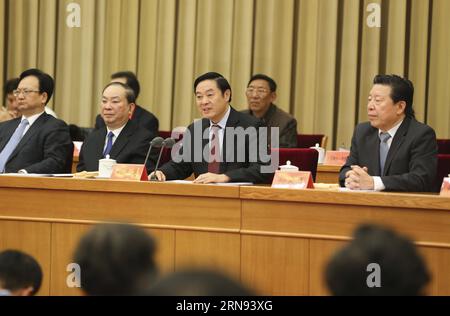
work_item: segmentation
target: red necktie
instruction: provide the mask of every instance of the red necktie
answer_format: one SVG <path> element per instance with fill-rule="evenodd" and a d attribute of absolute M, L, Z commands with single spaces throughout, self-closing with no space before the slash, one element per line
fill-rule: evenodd
<path fill-rule="evenodd" d="M 222 128 L 218 125 L 212 125 L 210 129 L 211 129 L 212 134 L 210 144 L 210 152 L 208 166 L 208 172 L 218 174 L 220 169 L 220 147 L 219 130 Z"/>

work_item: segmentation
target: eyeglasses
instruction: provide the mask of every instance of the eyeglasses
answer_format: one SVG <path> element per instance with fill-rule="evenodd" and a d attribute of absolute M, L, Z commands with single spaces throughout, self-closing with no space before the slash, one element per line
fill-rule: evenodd
<path fill-rule="evenodd" d="M 269 91 L 270 90 L 263 88 L 259 88 L 249 87 L 246 89 L 246 93 L 250 95 L 254 93 L 255 91 L 257 95 L 263 95 L 268 93 Z"/>
<path fill-rule="evenodd" d="M 23 96 L 27 96 L 31 93 L 34 92 L 38 93 L 41 91 L 37 90 L 23 89 L 16 89 L 18 90 L 14 90 L 13 93 L 14 96 L 17 97 L 21 94 L 25 95 Z"/>

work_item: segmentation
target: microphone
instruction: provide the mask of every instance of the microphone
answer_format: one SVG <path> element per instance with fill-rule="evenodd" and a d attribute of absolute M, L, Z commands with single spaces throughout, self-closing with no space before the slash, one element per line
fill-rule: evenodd
<path fill-rule="evenodd" d="M 144 162 L 144 165 L 145 167 L 148 160 L 152 147 L 156 147 L 157 148 L 161 147 L 161 146 L 164 141 L 165 140 L 161 137 L 156 137 L 151 141 L 149 142 L 150 146 L 148 151 Z"/>
<path fill-rule="evenodd" d="M 158 181 L 157 177 L 156 176 L 156 172 L 159 166 L 160 161 L 164 148 L 172 148 L 174 144 L 175 146 L 176 141 L 172 138 L 168 137 L 170 138 L 167 138 L 162 142 L 160 151 L 158 159 L 153 173 L 150 177 L 150 181 Z"/>

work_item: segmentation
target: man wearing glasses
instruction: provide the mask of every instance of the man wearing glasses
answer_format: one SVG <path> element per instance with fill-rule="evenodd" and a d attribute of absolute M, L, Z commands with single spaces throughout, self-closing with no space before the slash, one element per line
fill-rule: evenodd
<path fill-rule="evenodd" d="M 279 147 L 286 148 L 297 147 L 297 122 L 295 118 L 273 104 L 277 97 L 276 91 L 277 85 L 273 79 L 263 74 L 255 74 L 250 80 L 247 87 L 246 94 L 249 109 L 242 111 L 262 120 L 268 127 L 279 127 Z"/>
<path fill-rule="evenodd" d="M 54 82 L 51 76 L 37 69 L 31 69 L 24 71 L 20 76 L 18 86 L 13 95 L 17 98 L 18 109 L 22 116 L 0 124 L 0 173 L 28 173 L 49 174 L 70 172 L 73 152 L 73 146 L 66 123 L 53 117 L 45 112 L 45 107 L 52 95 L 54 88 Z"/>

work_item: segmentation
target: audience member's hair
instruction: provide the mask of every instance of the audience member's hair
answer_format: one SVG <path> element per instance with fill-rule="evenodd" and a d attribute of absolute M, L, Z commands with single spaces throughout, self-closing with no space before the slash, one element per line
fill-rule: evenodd
<path fill-rule="evenodd" d="M 133 295 L 141 292 L 150 285 L 156 273 L 156 265 L 154 260 L 155 248 L 155 243 L 152 237 L 146 232 L 138 227 L 126 224 L 100 224 L 91 229 L 88 233 L 83 236 L 78 245 L 74 257 L 74 262 L 80 265 L 81 273 L 81 287 L 86 294 L 95 296 L 100 295 Z"/>
<path fill-rule="evenodd" d="M 269 86 L 271 92 L 276 92 L 277 88 L 277 84 L 276 83 L 273 79 L 266 75 L 262 74 L 254 74 L 249 81 L 247 86 L 249 86 L 253 81 L 258 80 L 263 80 L 267 82 Z"/>
<path fill-rule="evenodd" d="M 112 82 L 108 84 L 107 84 L 103 90 L 102 93 L 109 87 L 112 86 L 119 86 L 125 89 L 125 96 L 129 104 L 130 103 L 135 103 L 136 101 L 135 93 L 134 92 L 131 87 L 130 87 L 127 85 L 120 82 Z"/>
<path fill-rule="evenodd" d="M 232 90 L 230 85 L 228 81 L 220 74 L 216 72 L 208 72 L 198 77 L 194 82 L 194 94 L 196 91 L 196 89 L 199 83 L 200 83 L 207 80 L 212 80 L 216 82 L 217 86 L 222 93 L 222 96 L 228 89 L 230 92 L 230 97 L 228 102 L 231 102 Z"/>
<path fill-rule="evenodd" d="M 20 79 L 18 78 L 13 78 L 6 81 L 3 88 L 3 99 L 5 103 L 8 94 L 12 94 L 15 89 L 17 89 Z"/>
<path fill-rule="evenodd" d="M 370 296 L 387 295 L 391 296 L 402 295 L 418 295 L 422 294 L 423 289 L 430 279 L 425 263 L 410 240 L 389 229 L 374 225 L 361 225 L 354 233 L 354 240 L 337 252 L 330 261 L 326 269 L 326 280 L 328 287 L 334 295 L 359 295 Z M 369 281 L 373 281 L 371 273 L 376 271 L 368 268 L 369 264 L 378 264 L 380 268 L 380 287 L 369 287 L 367 280 L 371 277 Z"/>
<path fill-rule="evenodd" d="M 416 117 L 413 108 L 413 104 L 414 88 L 413 84 L 410 80 L 401 77 L 397 75 L 380 75 L 382 74 L 374 76 L 373 84 L 387 85 L 391 87 L 391 92 L 390 96 L 394 103 L 401 101 L 405 101 L 406 105 L 405 110 L 405 115 L 408 117 Z"/>
<path fill-rule="evenodd" d="M 138 80 L 136 76 L 133 72 L 129 71 L 121 71 L 119 72 L 114 73 L 111 75 L 111 79 L 125 78 L 126 80 L 126 84 L 134 91 L 135 99 L 137 99 L 139 95 L 140 91 L 140 85 Z"/>
<path fill-rule="evenodd" d="M 250 296 L 254 295 L 251 291 L 241 284 L 233 279 L 221 273 L 210 270 L 194 269 L 187 269 L 170 274 L 164 277 L 154 284 L 146 294 L 153 296 Z"/>
<path fill-rule="evenodd" d="M 41 94 L 45 92 L 47 95 L 46 105 L 50 100 L 54 90 L 54 82 L 53 78 L 49 75 L 38 69 L 29 69 L 23 72 L 22 72 L 19 78 L 20 80 L 19 82 L 23 80 L 24 78 L 29 76 L 33 76 L 37 78 L 39 82 L 39 90 Z"/>
<path fill-rule="evenodd" d="M 34 258 L 27 254 L 17 250 L 6 250 L 1 252 L 0 253 L 0 288 L 13 292 L 26 289 L 32 287 L 30 294 L 35 295 L 39 290 L 41 286 L 43 274 L 40 265 Z"/>

